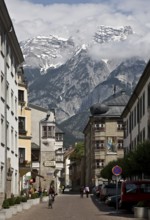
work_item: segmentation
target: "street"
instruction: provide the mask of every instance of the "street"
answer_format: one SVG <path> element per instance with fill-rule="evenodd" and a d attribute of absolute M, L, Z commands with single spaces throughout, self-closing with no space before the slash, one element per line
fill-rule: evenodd
<path fill-rule="evenodd" d="M 23 211 L 13 216 L 10 220 L 50 220 L 50 219 L 55 220 L 99 220 L 97 219 L 106 220 L 130 220 L 134 218 L 133 214 L 129 214 L 119 210 L 117 214 L 114 208 L 107 207 L 104 203 L 103 203 L 99 201 L 92 195 L 89 196 L 89 198 L 84 197 L 80 199 L 80 195 L 76 194 L 61 194 L 56 197 L 56 198 L 52 209 L 49 209 L 48 206 L 47 202 L 39 203 L 41 204 L 32 207 L 28 210 L 27 211 Z"/>

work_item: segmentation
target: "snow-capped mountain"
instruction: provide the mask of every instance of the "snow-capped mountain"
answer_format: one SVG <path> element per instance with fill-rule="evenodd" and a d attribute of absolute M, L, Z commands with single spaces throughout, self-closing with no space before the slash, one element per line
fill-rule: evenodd
<path fill-rule="evenodd" d="M 72 55 L 74 51 L 74 44 L 72 40 L 70 39 L 59 38 L 58 36 L 47 36 L 49 37 L 43 36 L 38 36 L 36 37 L 28 40 L 24 42 L 21 42 L 21 47 L 24 55 L 25 61 L 25 66 L 29 68 L 36 68 L 40 69 L 40 73 L 42 74 L 46 73 L 47 69 L 52 68 L 56 68 L 60 66 L 66 62 Z"/>
<path fill-rule="evenodd" d="M 126 40 L 128 36 L 133 34 L 133 31 L 131 27 L 130 26 L 120 27 L 113 27 L 101 25 L 98 29 L 99 30 L 95 33 L 94 38 L 95 41 L 102 44 L 103 43 L 113 42 L 118 41 Z"/>
<path fill-rule="evenodd" d="M 57 121 L 59 124 L 63 122 L 63 124 L 75 137 L 80 136 L 81 132 L 85 124 L 83 122 L 81 127 L 77 123 L 76 124 L 78 115 L 86 115 L 87 120 L 87 112 L 91 105 L 97 102 L 101 102 L 110 96 L 114 91 L 114 84 L 117 91 L 124 89 L 130 91 L 134 88 L 146 65 L 144 59 L 138 57 L 134 57 L 127 59 L 120 58 L 108 59 L 96 59 L 90 55 L 90 51 L 93 45 L 98 47 L 100 45 L 125 41 L 134 33 L 130 26 L 120 27 L 112 27 L 100 26 L 95 34 L 94 32 L 91 41 L 82 42 L 77 44 L 73 36 L 67 39 L 56 36 L 39 36 L 24 42 L 21 42 L 21 46 L 25 59 L 25 67 L 24 65 L 25 72 L 29 85 L 29 101 L 34 104 L 44 107 L 55 108 Z M 71 124 L 69 127 L 66 125 L 68 120 L 71 120 Z M 76 122 L 72 122 L 75 117 Z"/>

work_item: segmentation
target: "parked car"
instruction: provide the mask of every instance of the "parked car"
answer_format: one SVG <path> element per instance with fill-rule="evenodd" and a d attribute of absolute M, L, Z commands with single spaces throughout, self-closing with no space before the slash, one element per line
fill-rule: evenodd
<path fill-rule="evenodd" d="M 148 180 L 139 180 L 137 181 L 126 181 L 122 182 L 121 191 L 121 198 L 119 203 L 119 207 L 132 210 L 135 205 L 140 201 L 150 201 L 150 181 Z"/>
<path fill-rule="evenodd" d="M 111 196 L 116 195 L 116 184 L 115 183 L 111 183 L 109 184 L 103 184 L 101 188 L 100 196 L 100 200 L 105 201 L 108 196 Z M 118 186 L 118 190 L 117 194 L 120 194 L 121 189 L 121 185 L 119 182 Z"/>
<path fill-rule="evenodd" d="M 100 185 L 93 187 L 92 192 L 96 197 L 99 197 L 100 196 L 101 188 L 102 184 L 98 184 Z"/>
<path fill-rule="evenodd" d="M 107 199 L 106 197 L 105 204 L 109 206 L 117 208 L 116 207 L 116 200 L 117 200 L 119 206 L 119 200 L 120 202 L 121 195 L 119 194 L 120 195 L 108 196 Z"/>

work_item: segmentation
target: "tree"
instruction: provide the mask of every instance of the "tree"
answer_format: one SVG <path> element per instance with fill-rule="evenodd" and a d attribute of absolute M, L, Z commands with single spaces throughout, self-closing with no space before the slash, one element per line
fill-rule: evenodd
<path fill-rule="evenodd" d="M 141 173 L 145 174 L 150 175 L 150 162 L 149 164 L 150 158 L 150 141 L 146 141 L 142 143 L 137 146 L 137 150 L 135 152 L 134 159 L 135 157 L 136 164 L 138 171 L 139 174 L 143 174 Z"/>
<path fill-rule="evenodd" d="M 81 159 L 84 155 L 84 143 L 82 142 L 80 142 L 75 145 L 75 149 L 70 156 L 70 160 L 80 161 Z"/>
<path fill-rule="evenodd" d="M 145 174 L 150 175 L 150 165 L 149 161 L 150 155 L 150 141 L 145 141 L 145 142 L 138 144 L 137 149 L 134 151 L 129 152 L 128 154 L 123 157 L 125 158 L 121 158 L 117 160 L 109 162 L 103 169 L 101 172 L 101 176 L 109 180 L 112 178 L 112 170 L 113 166 L 117 165 L 121 167 L 122 169 L 122 174 L 121 174 L 123 178 L 131 177 L 136 176 L 142 176 L 142 174 Z"/>

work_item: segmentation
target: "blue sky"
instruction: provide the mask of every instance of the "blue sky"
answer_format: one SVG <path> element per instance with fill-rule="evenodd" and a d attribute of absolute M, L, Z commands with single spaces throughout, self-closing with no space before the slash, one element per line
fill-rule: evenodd
<path fill-rule="evenodd" d="M 150 34 L 150 15 L 149 11 L 150 5 L 150 0 L 5 0 L 6 4 L 16 32 L 17 36 L 20 41 L 35 37 L 39 35 L 56 35 L 60 37 L 67 38 L 74 36 L 78 42 L 89 42 L 93 38 L 94 34 L 98 29 L 100 25 L 110 26 L 114 27 L 131 26 L 135 34 L 133 37 L 128 39 L 128 42 L 124 42 L 121 46 L 117 43 L 116 48 L 110 44 L 109 47 L 104 49 L 113 55 L 118 54 L 125 54 L 130 53 L 131 55 L 136 54 L 144 53 L 149 56 Z M 100 53 L 103 49 L 98 48 L 96 53 Z"/>

